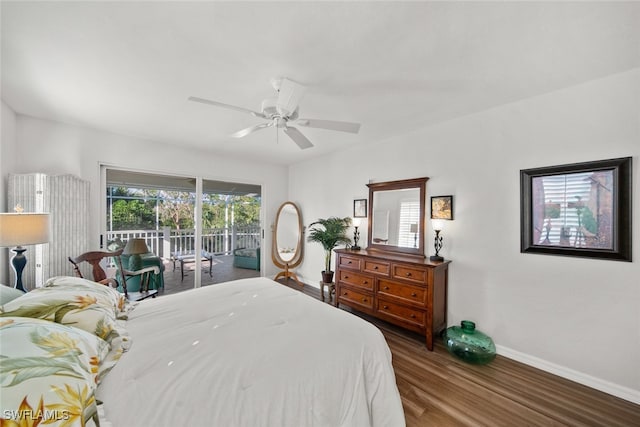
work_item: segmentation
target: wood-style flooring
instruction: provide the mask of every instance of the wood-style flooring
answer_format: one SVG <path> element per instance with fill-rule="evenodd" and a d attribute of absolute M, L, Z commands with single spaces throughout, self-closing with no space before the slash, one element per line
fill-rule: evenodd
<path fill-rule="evenodd" d="M 640 426 L 640 406 L 498 355 L 489 365 L 477 366 L 468 364 L 450 355 L 439 339 L 433 352 L 427 350 L 422 336 L 396 327 L 387 323 L 361 314 L 357 314 L 379 327 L 386 338 L 393 355 L 393 364 L 408 427 L 429 426 L 623 426 Z M 301 289 L 292 281 L 282 283 L 316 298 L 320 298 L 319 290 L 308 285 Z"/>

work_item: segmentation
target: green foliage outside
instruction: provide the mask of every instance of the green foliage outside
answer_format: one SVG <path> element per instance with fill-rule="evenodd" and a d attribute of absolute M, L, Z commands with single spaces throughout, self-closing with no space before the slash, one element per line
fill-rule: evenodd
<path fill-rule="evenodd" d="M 112 201 L 108 209 L 111 208 L 111 231 L 138 229 L 151 230 L 156 229 L 156 217 L 158 221 L 158 227 L 169 227 L 173 229 L 190 229 L 194 227 L 195 194 L 187 192 L 124 188 L 125 187 L 112 188 Z M 205 194 L 203 198 L 202 216 L 203 228 L 207 229 L 216 228 L 224 228 L 227 223 L 238 225 L 257 225 L 260 221 L 260 198 L 245 196 L 231 196 L 216 194 Z"/>

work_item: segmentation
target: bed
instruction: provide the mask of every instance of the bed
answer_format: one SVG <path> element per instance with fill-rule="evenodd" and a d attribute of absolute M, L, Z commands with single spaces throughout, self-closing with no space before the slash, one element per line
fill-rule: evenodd
<path fill-rule="evenodd" d="M 252 278 L 214 285 L 142 302 L 129 312 L 126 324 L 126 350 L 108 372 L 101 375 L 95 394 L 97 402 L 103 402 L 101 412 L 113 426 L 159 426 L 190 425 L 233 426 L 403 426 L 405 421 L 391 360 L 391 353 L 380 331 L 364 320 L 265 278 Z"/>

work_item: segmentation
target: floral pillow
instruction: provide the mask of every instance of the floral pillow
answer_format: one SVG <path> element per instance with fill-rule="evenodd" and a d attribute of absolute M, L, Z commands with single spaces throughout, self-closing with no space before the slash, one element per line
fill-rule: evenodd
<path fill-rule="evenodd" d="M 129 337 L 124 325 L 124 320 L 118 320 L 112 302 L 105 303 L 103 295 L 88 287 L 77 289 L 72 286 L 52 286 L 50 287 L 37 288 L 7 303 L 0 307 L 0 317 L 26 317 L 43 319 L 78 328 L 91 333 L 108 342 L 113 350 L 120 354 L 130 347 Z"/>
<path fill-rule="evenodd" d="M 0 425 L 50 425 L 61 426 L 80 425 L 84 426 L 99 425 L 95 393 L 97 383 L 102 375 L 113 365 L 108 359 L 109 347 L 107 343 L 93 335 L 78 329 L 43 320 L 17 317 L 0 318 L 0 385 L 2 389 L 2 397 L 0 405 Z"/>
<path fill-rule="evenodd" d="M 54 288 L 59 289 L 63 288 L 78 291 L 86 291 L 88 290 L 96 296 L 100 304 L 108 306 L 113 308 L 117 318 L 122 319 L 127 319 L 129 312 L 136 306 L 126 299 L 124 295 L 117 291 L 117 290 L 106 285 L 91 281 L 83 278 L 67 276 L 59 276 L 48 279 L 43 288 L 37 289 L 50 289 Z"/>

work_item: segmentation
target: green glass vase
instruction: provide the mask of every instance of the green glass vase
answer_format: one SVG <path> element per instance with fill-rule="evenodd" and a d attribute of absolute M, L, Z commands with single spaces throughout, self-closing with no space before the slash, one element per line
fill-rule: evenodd
<path fill-rule="evenodd" d="M 475 323 L 467 320 L 463 320 L 460 326 L 453 326 L 447 329 L 444 334 L 444 342 L 449 352 L 467 362 L 473 364 L 487 364 L 496 358 L 496 349 L 493 340 L 485 334 L 475 329 Z"/>

